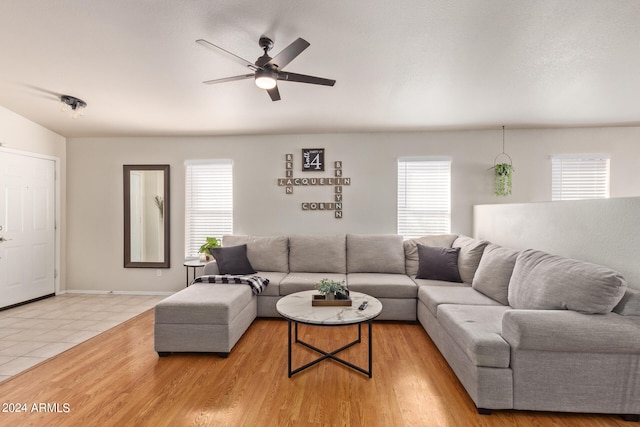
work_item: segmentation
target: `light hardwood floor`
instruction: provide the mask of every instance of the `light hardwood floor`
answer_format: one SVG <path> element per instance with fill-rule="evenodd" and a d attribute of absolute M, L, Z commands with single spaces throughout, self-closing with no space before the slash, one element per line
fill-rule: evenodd
<path fill-rule="evenodd" d="M 287 378 L 287 324 L 284 320 L 256 319 L 226 360 L 210 354 L 176 354 L 160 359 L 153 350 L 153 309 L 135 318 L 0 384 L 1 408 L 15 413 L 0 412 L 0 426 L 330 426 L 624 426 L 628 427 L 639 424 L 625 422 L 616 416 L 499 411 L 489 416 L 478 415 L 472 402 L 421 326 L 414 324 L 380 322 L 373 325 L 373 378 L 369 378 L 332 361 L 325 361 L 291 378 Z M 328 328 L 303 326 L 300 330 L 302 338 L 323 348 L 338 347 L 356 335 L 356 327 Z M 345 359 L 366 365 L 366 345 L 358 345 L 343 353 Z M 314 352 L 294 346 L 294 366 L 316 358 Z M 15 412 L 19 406 L 27 412 Z"/>

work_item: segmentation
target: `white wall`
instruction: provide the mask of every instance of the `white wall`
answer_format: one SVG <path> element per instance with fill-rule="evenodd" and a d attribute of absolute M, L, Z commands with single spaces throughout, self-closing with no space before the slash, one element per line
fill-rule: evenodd
<path fill-rule="evenodd" d="M 515 170 L 512 196 L 498 199 L 493 194 L 491 169 L 496 155 L 502 151 L 502 130 L 395 133 L 374 133 L 212 137 L 116 138 L 80 138 L 67 140 L 68 179 L 68 289 L 111 290 L 174 291 L 184 286 L 184 161 L 190 159 L 229 158 L 234 161 L 234 230 L 235 234 L 316 233 L 396 233 L 396 163 L 399 156 L 452 156 L 452 233 L 472 234 L 473 206 L 478 204 L 547 201 L 551 196 L 551 173 L 550 154 L 602 152 L 611 154 L 612 182 L 611 197 L 640 196 L 640 176 L 636 172 L 636 165 L 640 159 L 640 128 L 595 128 L 589 129 L 506 130 L 506 150 L 513 159 Z M 171 164 L 171 269 L 156 277 L 155 270 L 123 268 L 123 221 L 122 164 Z M 352 178 L 352 184 L 344 189 L 344 219 L 334 219 L 330 212 L 302 212 L 301 202 L 333 197 L 330 188 L 294 188 L 294 195 L 286 195 L 283 188 L 277 186 L 277 178 L 284 176 L 286 152 L 295 154 L 294 175 L 299 176 L 301 148 L 326 148 L 326 162 L 343 161 L 344 176 Z"/>
<path fill-rule="evenodd" d="M 0 144 L 6 148 L 55 157 L 59 160 L 60 171 L 59 182 L 60 192 L 59 196 L 60 208 L 60 215 L 58 222 L 60 241 L 60 264 L 59 281 L 61 289 L 65 288 L 66 279 L 66 224 L 66 139 L 59 135 L 5 108 L 0 105 Z"/>
<path fill-rule="evenodd" d="M 640 289 L 640 263 L 637 258 L 640 253 L 640 197 L 607 199 L 517 204 L 483 205 L 476 206 L 474 210 L 474 237 L 491 241 L 497 244 L 518 249 L 532 248 L 567 257 L 603 265 L 620 272 L 627 280 L 630 287 Z"/>

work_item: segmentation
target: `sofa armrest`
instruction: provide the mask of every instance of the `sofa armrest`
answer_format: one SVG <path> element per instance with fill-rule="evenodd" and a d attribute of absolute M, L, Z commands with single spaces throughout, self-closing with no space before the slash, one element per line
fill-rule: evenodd
<path fill-rule="evenodd" d="M 220 274 L 219 271 L 216 261 L 214 260 L 215 261 L 211 261 L 206 264 L 205 265 L 203 271 L 203 275 L 216 275 Z"/>
<path fill-rule="evenodd" d="M 612 353 L 640 353 L 640 316 L 621 316 L 615 313 L 599 314 L 584 314 L 568 310 L 508 310 L 502 318 L 502 336 L 510 345 L 512 349 L 564 352 Z"/>

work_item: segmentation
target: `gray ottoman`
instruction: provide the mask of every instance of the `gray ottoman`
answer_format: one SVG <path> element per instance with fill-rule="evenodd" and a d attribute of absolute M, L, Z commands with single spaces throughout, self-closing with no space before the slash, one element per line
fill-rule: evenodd
<path fill-rule="evenodd" d="M 253 295 L 250 287 L 246 285 L 196 283 L 172 295 L 158 303 L 155 308 L 154 347 L 159 356 L 166 356 L 173 352 L 214 352 L 225 358 L 257 316 L 257 298 Z"/>

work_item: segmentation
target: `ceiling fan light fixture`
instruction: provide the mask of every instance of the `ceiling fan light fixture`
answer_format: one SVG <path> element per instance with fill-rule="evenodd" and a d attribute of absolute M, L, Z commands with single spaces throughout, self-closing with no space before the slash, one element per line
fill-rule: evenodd
<path fill-rule="evenodd" d="M 60 98 L 61 111 L 65 112 L 69 112 L 72 118 L 76 118 L 84 115 L 84 110 L 87 106 L 86 102 L 78 98 L 68 95 L 61 95 Z"/>
<path fill-rule="evenodd" d="M 277 84 L 277 80 L 317 85 L 334 86 L 335 80 L 283 71 L 284 68 L 310 45 L 305 39 L 298 38 L 272 58 L 267 54 L 273 45 L 273 41 L 267 37 L 262 36 L 258 42 L 264 53 L 254 62 L 248 61 L 218 46 L 203 39 L 196 40 L 197 44 L 223 54 L 251 71 L 251 73 L 218 79 L 204 81 L 205 84 L 214 84 L 249 79 L 253 77 L 257 87 L 265 90 L 273 102 L 281 100 Z"/>
<path fill-rule="evenodd" d="M 263 89 L 267 90 L 272 89 L 276 86 L 276 74 L 267 70 L 257 70 L 255 74 L 255 83 L 257 87 Z"/>

